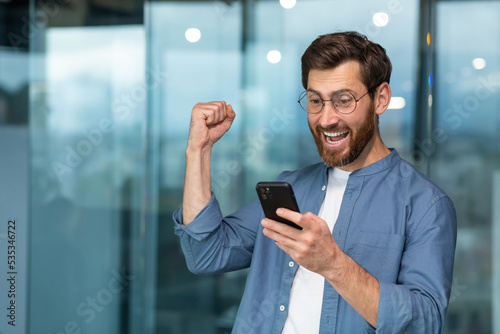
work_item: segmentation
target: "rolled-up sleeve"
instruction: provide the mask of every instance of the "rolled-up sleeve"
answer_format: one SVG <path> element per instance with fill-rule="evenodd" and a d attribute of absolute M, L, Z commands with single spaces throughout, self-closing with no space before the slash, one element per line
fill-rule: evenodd
<path fill-rule="evenodd" d="M 401 262 L 401 267 L 396 284 L 379 280 L 380 292 L 376 333 L 442 333 L 444 329 L 445 317 L 451 290 L 456 239 L 456 215 L 454 205 L 447 196 L 435 199 L 418 223 L 408 235 Z"/>
<path fill-rule="evenodd" d="M 180 237 L 181 246 L 185 256 L 188 268 L 192 273 L 203 274 L 225 272 L 245 268 L 250 265 L 254 245 L 260 222 L 261 209 L 257 202 L 252 203 L 231 215 L 223 218 L 218 201 L 213 193 L 207 206 L 201 210 L 192 222 L 187 225 L 182 225 L 182 206 L 175 211 L 173 215 L 175 233 Z"/>
<path fill-rule="evenodd" d="M 217 200 L 213 192 L 209 203 L 202 209 L 191 223 L 187 225 L 183 225 L 182 206 L 181 206 L 173 213 L 173 219 L 175 223 L 174 228 L 176 234 L 182 237 L 185 233 L 195 240 L 200 241 L 206 238 L 215 230 L 220 226 L 222 219 L 222 214 Z"/>

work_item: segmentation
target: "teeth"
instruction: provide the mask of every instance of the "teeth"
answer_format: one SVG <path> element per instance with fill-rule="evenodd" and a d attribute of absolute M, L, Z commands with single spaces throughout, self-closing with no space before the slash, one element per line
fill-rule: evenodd
<path fill-rule="evenodd" d="M 328 132 L 324 132 L 325 136 L 330 137 L 334 137 L 342 135 L 348 133 L 348 131 L 343 131 L 345 132 L 334 132 L 330 133 Z"/>
<path fill-rule="evenodd" d="M 328 132 L 324 132 L 325 137 L 327 142 L 333 144 L 339 143 L 345 139 L 345 137 L 342 137 L 340 140 L 336 141 L 332 140 L 332 138 L 339 136 L 344 135 L 348 133 L 348 131 L 345 131 L 341 132 L 334 132 L 330 133 Z"/>

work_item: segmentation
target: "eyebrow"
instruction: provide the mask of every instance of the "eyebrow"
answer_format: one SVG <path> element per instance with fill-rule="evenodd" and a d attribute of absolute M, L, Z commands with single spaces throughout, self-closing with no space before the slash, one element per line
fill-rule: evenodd
<path fill-rule="evenodd" d="M 353 94 L 354 96 L 354 92 L 351 90 L 346 88 L 335 91 L 329 95 L 332 96 L 333 96 L 337 94 L 345 92 L 349 92 Z M 305 90 L 308 92 L 312 92 L 317 94 L 318 95 L 322 98 L 323 97 L 322 94 L 317 91 L 313 89 L 309 89 Z"/>

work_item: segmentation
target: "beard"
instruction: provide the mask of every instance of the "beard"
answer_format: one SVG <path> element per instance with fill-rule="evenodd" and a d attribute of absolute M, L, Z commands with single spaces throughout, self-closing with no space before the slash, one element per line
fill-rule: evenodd
<path fill-rule="evenodd" d="M 318 151 L 324 163 L 330 167 L 342 167 L 352 163 L 360 156 L 364 149 L 373 137 L 375 130 L 375 122 L 374 118 L 375 108 L 372 100 L 367 114 L 361 125 L 357 128 L 355 133 L 350 127 L 336 125 L 329 128 L 323 128 L 318 125 L 314 129 L 309 122 L 309 128 L 315 140 Z M 350 140 L 348 145 L 348 149 L 345 153 L 325 147 L 323 141 L 323 131 L 330 132 L 336 132 L 349 131 Z"/>

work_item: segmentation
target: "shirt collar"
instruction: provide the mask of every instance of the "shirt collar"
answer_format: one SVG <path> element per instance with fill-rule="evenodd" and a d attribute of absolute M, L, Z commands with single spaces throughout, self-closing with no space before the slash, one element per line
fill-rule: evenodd
<path fill-rule="evenodd" d="M 396 164 L 401 161 L 401 158 L 397 151 L 393 148 L 388 148 L 391 152 L 390 154 L 374 163 L 367 166 L 358 170 L 352 172 L 350 176 L 362 176 L 375 174 L 390 168 Z"/>
<path fill-rule="evenodd" d="M 402 160 L 402 159 L 396 149 L 392 148 L 388 148 L 391 152 L 389 155 L 383 158 L 378 161 L 358 170 L 352 172 L 349 176 L 363 176 L 375 174 L 392 167 L 393 166 Z M 322 173 L 324 178 L 321 182 L 325 183 L 328 178 L 328 172 L 330 167 L 324 163 L 322 163 L 322 169 L 323 169 Z"/>

